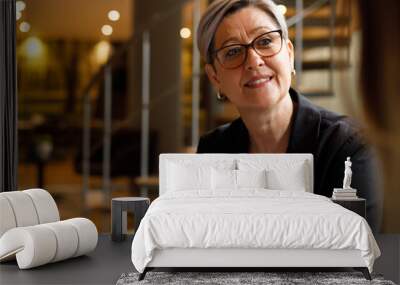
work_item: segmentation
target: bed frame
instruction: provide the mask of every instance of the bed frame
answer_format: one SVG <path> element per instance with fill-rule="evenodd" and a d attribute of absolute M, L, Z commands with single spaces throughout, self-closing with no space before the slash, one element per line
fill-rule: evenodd
<path fill-rule="evenodd" d="M 213 269 L 222 269 L 225 271 L 255 271 L 269 271 L 272 269 L 280 269 L 284 268 L 287 272 L 291 269 L 300 268 L 320 269 L 324 268 L 328 269 L 341 268 L 345 267 L 361 271 L 367 280 L 372 279 L 359 250 L 331 250 L 309 249 L 239 249 L 235 248 L 227 249 L 191 249 L 171 248 L 173 249 L 156 250 L 152 260 L 140 275 L 139 280 L 143 279 L 148 271 L 158 268 L 169 269 L 174 268 L 187 270 L 190 269 L 213 271 Z"/>
<path fill-rule="evenodd" d="M 314 269 L 353 268 L 354 270 L 361 271 L 367 280 L 371 280 L 371 276 L 359 250 L 300 249 L 268 249 L 228 248 L 218 249 L 212 248 L 208 249 L 186 248 L 168 248 L 170 249 L 155 250 L 152 261 L 148 264 L 143 273 L 139 274 L 139 280 L 143 280 L 147 272 L 156 269 L 177 269 L 195 271 L 202 269 L 201 271 L 217 271 L 222 268 L 225 271 L 271 271 L 271 269 L 285 269 L 285 271 L 290 271 L 290 269 Z M 191 154 L 160 154 L 160 177 L 159 194 L 161 195 L 166 192 L 166 164 L 167 160 L 198 159 L 199 155 Z M 258 154 L 252 156 L 253 158 L 266 159 L 287 159 L 289 156 L 291 160 L 307 160 L 309 166 L 308 177 L 309 181 L 313 181 L 313 156 L 310 154 Z M 248 154 L 202 154 L 201 159 L 213 160 L 214 159 L 229 159 L 248 158 Z M 313 183 L 311 183 L 307 192 L 313 193 Z"/>

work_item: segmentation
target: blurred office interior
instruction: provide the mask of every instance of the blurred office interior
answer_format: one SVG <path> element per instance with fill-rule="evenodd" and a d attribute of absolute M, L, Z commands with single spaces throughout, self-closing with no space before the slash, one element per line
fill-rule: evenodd
<path fill-rule="evenodd" d="M 158 155 L 162 153 L 195 152 L 199 136 L 211 129 L 239 116 L 230 102 L 219 102 L 203 70 L 204 62 L 200 59 L 195 43 L 196 27 L 202 12 L 212 0 L 25 0 L 16 2 L 17 34 L 18 130 L 19 151 L 18 189 L 41 187 L 49 191 L 56 199 L 63 219 L 81 215 L 92 219 L 102 233 L 110 231 L 110 198 L 120 196 L 147 196 L 154 200 L 157 196 Z M 296 49 L 295 63 L 297 74 L 293 86 L 315 103 L 331 110 L 361 119 L 361 106 L 357 95 L 361 34 L 356 0 L 277 0 L 288 22 L 290 37 Z M 400 225 L 387 209 L 384 214 L 383 232 L 400 232 Z"/>

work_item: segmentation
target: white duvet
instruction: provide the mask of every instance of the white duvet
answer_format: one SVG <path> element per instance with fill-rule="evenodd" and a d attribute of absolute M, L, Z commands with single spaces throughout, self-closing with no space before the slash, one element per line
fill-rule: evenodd
<path fill-rule="evenodd" d="M 274 248 L 331 249 L 358 249 L 371 273 L 374 260 L 380 256 L 380 252 L 369 226 L 362 217 L 334 203 L 329 198 L 305 192 L 252 189 L 228 192 L 209 193 L 194 191 L 174 192 L 165 194 L 153 201 L 141 223 L 135 235 L 132 245 L 132 261 L 136 269 L 141 273 L 152 258 L 155 249 L 176 248 Z"/>

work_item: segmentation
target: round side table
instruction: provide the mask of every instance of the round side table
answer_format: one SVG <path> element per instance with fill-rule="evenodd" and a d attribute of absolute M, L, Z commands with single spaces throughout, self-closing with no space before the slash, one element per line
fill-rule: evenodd
<path fill-rule="evenodd" d="M 117 198 L 113 198 L 111 206 L 112 212 L 112 232 L 111 236 L 113 241 L 122 241 L 126 238 L 127 230 L 127 212 L 131 212 L 134 216 L 135 228 L 138 228 L 141 220 L 144 216 L 150 204 L 150 199 L 141 197 L 121 197 Z"/>

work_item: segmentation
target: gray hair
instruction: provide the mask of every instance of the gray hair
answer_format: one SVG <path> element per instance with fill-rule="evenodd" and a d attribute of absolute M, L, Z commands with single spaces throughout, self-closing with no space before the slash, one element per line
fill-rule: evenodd
<path fill-rule="evenodd" d="M 282 36 L 286 41 L 288 38 L 288 28 L 284 16 L 279 11 L 276 4 L 271 0 L 216 0 L 210 4 L 204 14 L 203 14 L 198 27 L 197 34 L 197 43 L 200 53 L 207 63 L 212 63 L 213 61 L 212 53 L 214 49 L 215 34 L 219 25 L 225 17 L 238 11 L 243 8 L 251 6 L 258 8 L 267 13 L 275 22 L 282 31 Z"/>

